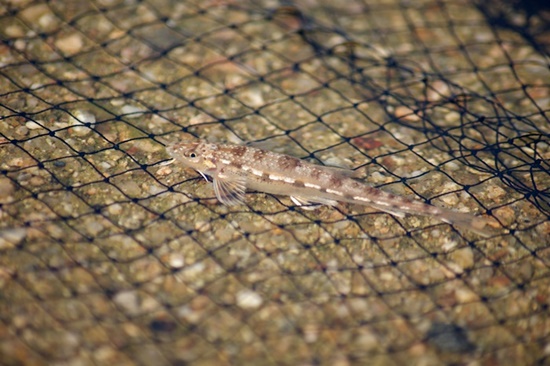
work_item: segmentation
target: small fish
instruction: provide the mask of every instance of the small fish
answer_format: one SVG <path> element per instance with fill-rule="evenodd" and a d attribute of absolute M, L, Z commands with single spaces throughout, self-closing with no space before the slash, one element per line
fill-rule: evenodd
<path fill-rule="evenodd" d="M 287 155 L 247 146 L 211 143 L 204 140 L 195 140 L 175 143 L 167 147 L 168 153 L 178 162 L 197 171 L 208 181 L 207 176 L 212 177 L 215 194 L 219 201 L 226 205 L 234 205 L 243 202 L 246 189 L 278 195 L 288 195 L 295 204 L 305 208 L 320 205 L 334 206 L 341 202 L 364 205 L 401 217 L 410 214 L 432 216 L 444 222 L 464 228 L 484 236 L 491 236 L 490 232 L 484 230 L 487 221 L 479 217 L 438 207 L 371 187 L 353 178 L 355 171 L 318 165 Z"/>

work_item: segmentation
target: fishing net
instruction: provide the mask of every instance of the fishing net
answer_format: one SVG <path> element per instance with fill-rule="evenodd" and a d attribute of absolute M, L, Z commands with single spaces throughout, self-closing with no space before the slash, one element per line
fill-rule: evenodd
<path fill-rule="evenodd" d="M 0 5 L 0 357 L 3 364 L 87 365 L 92 364 L 246 365 L 455 364 L 542 364 L 549 361 L 550 243 L 550 136 L 549 7 L 536 2 L 414 1 L 332 1 L 4 0 Z M 250 191 L 244 204 L 228 207 L 217 203 L 211 186 L 195 172 L 169 160 L 164 145 L 191 136 L 215 142 L 254 143 L 316 163 L 353 169 L 369 185 L 440 206 L 485 217 L 494 233 L 488 239 L 428 217 L 412 215 L 401 218 L 361 206 L 346 204 L 309 210 L 296 207 L 288 197 Z"/>

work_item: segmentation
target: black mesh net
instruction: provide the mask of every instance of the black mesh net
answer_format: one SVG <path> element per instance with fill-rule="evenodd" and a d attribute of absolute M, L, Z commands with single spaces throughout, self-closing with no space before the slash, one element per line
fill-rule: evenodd
<path fill-rule="evenodd" d="M 92 364 L 279 364 L 283 365 L 416 364 L 542 364 L 549 361 L 550 244 L 549 137 L 550 93 L 548 7 L 537 2 L 367 1 L 307 1 L 43 0 L 5 0 L 0 3 L 0 359 L 5 364 L 87 365 Z M 346 204 L 309 211 L 298 208 L 286 197 L 250 191 L 243 205 L 227 207 L 218 203 L 210 186 L 194 172 L 177 164 L 168 165 L 163 143 L 191 136 L 234 143 L 253 142 L 318 163 L 353 168 L 371 185 L 437 205 L 484 216 L 496 234 L 486 239 L 432 219 L 413 215 L 399 218 L 360 206 Z"/>

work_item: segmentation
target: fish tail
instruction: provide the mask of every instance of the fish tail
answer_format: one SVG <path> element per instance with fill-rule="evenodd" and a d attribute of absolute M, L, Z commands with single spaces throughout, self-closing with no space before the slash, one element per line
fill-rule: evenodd
<path fill-rule="evenodd" d="M 489 237 L 495 234 L 485 226 L 487 226 L 488 222 L 485 218 L 466 213 L 459 212 L 443 209 L 442 208 L 439 216 L 440 220 L 450 224 L 454 226 L 462 228 L 476 233 L 484 237 Z"/>

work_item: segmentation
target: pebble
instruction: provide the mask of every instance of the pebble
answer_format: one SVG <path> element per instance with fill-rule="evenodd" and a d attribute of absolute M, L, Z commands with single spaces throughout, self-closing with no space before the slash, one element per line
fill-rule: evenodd
<path fill-rule="evenodd" d="M 16 135 L 22 137 L 22 136 L 26 136 L 29 132 L 29 129 L 25 126 L 18 126 L 15 130 Z"/>
<path fill-rule="evenodd" d="M 451 194 L 447 194 L 441 197 L 440 198 L 442 202 L 449 206 L 454 206 L 458 204 L 459 203 L 459 199 L 457 195 L 453 193 L 449 193 Z"/>
<path fill-rule="evenodd" d="M 124 114 L 126 118 L 136 118 L 141 117 L 142 113 L 143 115 L 144 110 L 136 106 L 128 105 L 129 104 L 125 105 L 121 108 L 121 114 Z"/>
<path fill-rule="evenodd" d="M 162 166 L 164 167 L 160 167 L 157 171 L 157 175 L 160 176 L 165 176 L 170 175 L 173 171 L 171 167 L 167 166 Z"/>
<path fill-rule="evenodd" d="M 243 309 L 253 309 L 257 308 L 261 305 L 263 301 L 261 296 L 257 293 L 248 289 L 239 291 L 236 295 L 236 302 L 239 307 Z"/>
<path fill-rule="evenodd" d="M 475 301 L 479 301 L 479 296 L 472 291 L 472 290 L 465 288 L 457 288 L 455 292 L 455 296 L 457 301 L 461 303 L 471 303 Z"/>
<path fill-rule="evenodd" d="M 55 46 L 61 50 L 65 55 L 72 55 L 80 51 L 84 44 L 82 39 L 80 35 L 76 33 L 70 35 L 59 39 L 55 42 Z"/>
<path fill-rule="evenodd" d="M 73 117 L 71 117 L 71 123 L 72 125 L 76 125 L 88 123 L 92 124 L 92 125 L 96 123 L 96 118 L 94 114 L 89 111 L 85 110 L 77 110 L 73 112 Z"/>
<path fill-rule="evenodd" d="M 494 210 L 494 214 L 498 219 L 499 220 L 506 226 L 510 225 L 515 221 L 516 215 L 516 214 L 513 208 L 509 206 L 504 206 Z M 492 227 L 496 228 L 500 227 L 500 226 L 496 220 L 494 221 L 489 221 L 489 225 Z"/>
<path fill-rule="evenodd" d="M 450 91 L 449 88 L 448 84 L 440 80 L 436 80 L 431 84 L 432 88 L 428 89 L 427 95 L 427 99 L 430 101 L 437 101 L 441 99 L 442 97 L 446 97 L 448 96 Z"/>
<path fill-rule="evenodd" d="M 108 213 L 112 215 L 119 215 L 121 214 L 123 209 L 121 204 L 116 203 L 111 205 L 110 205 L 107 210 L 108 210 Z"/>
<path fill-rule="evenodd" d="M 262 93 L 259 89 L 255 88 L 253 88 L 246 90 L 243 94 L 243 96 L 248 104 L 254 107 L 260 107 L 264 105 L 265 103 Z"/>
<path fill-rule="evenodd" d="M 74 117 L 71 117 L 69 123 L 73 126 L 70 131 L 74 134 L 81 137 L 85 136 L 91 132 L 90 128 L 83 125 L 86 123 L 95 124 L 96 120 L 95 116 L 91 112 L 87 111 L 78 110 L 73 112 Z"/>
<path fill-rule="evenodd" d="M 139 303 L 139 299 L 138 295 L 136 291 L 123 291 L 116 294 L 113 298 L 114 303 L 123 308 L 127 313 L 131 314 L 135 314 L 139 313 L 140 306 Z"/>
<path fill-rule="evenodd" d="M 138 183 L 132 180 L 128 180 L 124 182 L 123 182 L 120 187 L 128 196 L 133 197 L 139 197 L 141 194 L 142 190 L 138 184 Z"/>
<path fill-rule="evenodd" d="M 184 265 L 185 264 L 183 255 L 180 253 L 173 253 L 172 255 L 171 253 L 169 260 L 169 264 L 171 267 L 176 269 L 179 268 L 183 267 Z"/>
<path fill-rule="evenodd" d="M 19 38 L 24 36 L 25 34 L 23 28 L 17 25 L 12 24 L 12 25 L 7 26 L 4 30 L 5 35 L 11 38 Z"/>
<path fill-rule="evenodd" d="M 490 188 L 487 194 L 487 197 L 491 199 L 497 199 L 505 196 L 506 195 L 506 191 L 500 187 L 498 186 L 494 186 Z"/>
<path fill-rule="evenodd" d="M 40 124 L 34 121 L 29 121 L 25 123 L 25 127 L 30 130 L 40 129 L 43 128 Z"/>
<path fill-rule="evenodd" d="M 454 161 L 450 161 L 445 164 L 445 168 L 450 171 L 456 171 L 460 169 L 460 166 Z"/>
<path fill-rule="evenodd" d="M 420 120 L 420 118 L 418 115 L 414 113 L 412 109 L 406 106 L 400 106 L 395 109 L 394 113 L 397 118 L 401 118 L 410 121 L 414 122 Z"/>
<path fill-rule="evenodd" d="M 58 22 L 55 21 L 59 18 L 56 18 L 52 13 L 49 13 L 45 14 L 39 18 L 38 23 L 43 30 L 46 31 L 52 31 Z"/>
<path fill-rule="evenodd" d="M 8 178 L 0 178 L 0 203 L 6 203 L 12 200 L 12 195 L 14 194 L 15 190 L 15 186 L 13 182 Z"/>
<path fill-rule="evenodd" d="M 434 322 L 427 333 L 428 342 L 440 350 L 446 352 L 467 352 L 475 350 L 475 345 L 469 341 L 467 333 L 463 328 L 453 324 Z"/>
<path fill-rule="evenodd" d="M 446 113 L 444 118 L 446 122 L 452 123 L 455 122 L 460 121 L 458 120 L 462 117 L 461 116 L 458 112 L 452 111 L 450 111 Z"/>
<path fill-rule="evenodd" d="M 86 220 L 85 225 L 86 223 L 86 229 L 89 234 L 94 237 L 98 237 L 96 236 L 105 229 L 104 225 L 99 221 L 95 219 L 91 215 L 90 219 Z"/>
<path fill-rule="evenodd" d="M 474 267 L 474 255 L 473 251 L 470 247 L 466 247 L 457 250 L 451 253 L 450 257 L 455 264 L 459 266 L 463 270 L 465 270 Z"/>
<path fill-rule="evenodd" d="M 39 176 L 32 176 L 33 177 L 29 180 L 29 184 L 32 186 L 37 187 L 43 186 L 46 183 L 43 177 Z"/>
<path fill-rule="evenodd" d="M 4 229 L 0 231 L 0 250 L 12 248 L 16 246 L 23 241 L 23 240 L 27 235 L 27 230 L 23 228 L 13 228 L 11 229 Z"/>

